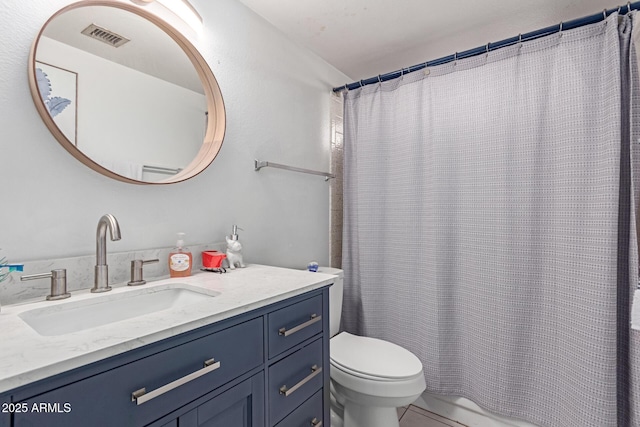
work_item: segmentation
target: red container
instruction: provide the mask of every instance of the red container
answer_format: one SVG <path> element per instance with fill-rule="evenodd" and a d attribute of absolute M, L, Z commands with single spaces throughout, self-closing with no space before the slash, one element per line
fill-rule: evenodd
<path fill-rule="evenodd" d="M 211 251 L 202 251 L 202 258 L 203 268 L 220 268 L 222 264 L 222 261 L 226 258 L 226 254 L 218 251 L 213 250 Z"/>

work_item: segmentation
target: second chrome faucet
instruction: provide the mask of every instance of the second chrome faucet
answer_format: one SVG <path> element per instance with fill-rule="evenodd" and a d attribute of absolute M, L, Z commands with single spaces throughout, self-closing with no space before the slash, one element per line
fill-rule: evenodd
<path fill-rule="evenodd" d="M 108 271 L 106 247 L 106 238 L 107 228 L 109 228 L 111 240 L 116 241 L 121 239 L 120 229 L 118 222 L 114 216 L 110 214 L 105 214 L 100 219 L 98 223 L 96 237 L 96 260 L 94 286 L 91 290 L 91 292 L 96 293 L 109 291 L 112 289 L 109 285 L 108 280 Z"/>

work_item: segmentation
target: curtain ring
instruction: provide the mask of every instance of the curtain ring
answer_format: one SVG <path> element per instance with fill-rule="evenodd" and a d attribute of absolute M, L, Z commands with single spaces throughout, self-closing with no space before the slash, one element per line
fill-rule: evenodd
<path fill-rule="evenodd" d="M 381 79 L 381 75 L 378 75 L 378 81 L 380 85 L 382 83 Z"/>
<path fill-rule="evenodd" d="M 628 12 L 626 13 L 630 13 L 631 11 L 631 3 L 629 0 L 627 4 Z"/>
<path fill-rule="evenodd" d="M 344 86 L 344 90 L 348 92 L 349 91 L 348 84 L 345 84 Z"/>
<path fill-rule="evenodd" d="M 561 38 L 563 34 L 563 22 L 561 21 L 559 25 L 559 34 Z"/>
<path fill-rule="evenodd" d="M 454 67 L 457 66 L 457 57 L 458 53 L 456 52 L 455 51 L 454 58 Z"/>
<path fill-rule="evenodd" d="M 607 15 L 606 14 L 607 12 L 606 7 L 603 12 L 603 20 L 606 20 Z"/>
<path fill-rule="evenodd" d="M 403 78 L 404 70 L 405 69 L 401 68 L 401 75 L 400 77 L 402 82 Z"/>
<path fill-rule="evenodd" d="M 363 84 L 363 80 L 360 80 L 359 85 L 360 83 L 360 87 L 361 87 L 365 86 Z"/>

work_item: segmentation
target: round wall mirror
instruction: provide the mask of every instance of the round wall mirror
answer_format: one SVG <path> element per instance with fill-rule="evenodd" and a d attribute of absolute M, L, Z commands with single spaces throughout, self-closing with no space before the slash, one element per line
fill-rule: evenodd
<path fill-rule="evenodd" d="M 138 6 L 112 1 L 84 1 L 69 5 L 56 13 L 46 22 L 32 46 L 29 63 L 29 78 L 31 93 L 38 111 L 46 125 L 61 145 L 80 161 L 96 171 L 120 181 L 141 184 L 162 184 L 179 182 L 195 176 L 211 164 L 221 147 L 225 129 L 225 110 L 219 87 L 210 69 L 195 47 L 179 32 L 160 18 Z"/>

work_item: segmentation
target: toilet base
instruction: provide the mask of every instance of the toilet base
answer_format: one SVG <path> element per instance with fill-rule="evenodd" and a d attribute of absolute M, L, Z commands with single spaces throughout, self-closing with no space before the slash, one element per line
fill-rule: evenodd
<path fill-rule="evenodd" d="M 338 403 L 335 396 L 335 392 L 333 382 L 330 382 L 330 409 L 331 427 L 343 427 L 344 413 L 344 408 L 341 403 Z"/>
<path fill-rule="evenodd" d="M 396 408 L 386 408 L 365 406 L 355 407 L 358 405 L 350 405 L 350 410 L 345 412 L 331 408 L 331 427 L 399 427 L 398 417 Z"/>
<path fill-rule="evenodd" d="M 396 408 L 363 406 L 351 402 L 345 407 L 343 427 L 399 427 L 398 417 Z"/>
<path fill-rule="evenodd" d="M 335 412 L 333 408 L 331 408 L 330 413 L 331 422 L 330 426 L 333 427 L 344 427 L 343 418 Z"/>
<path fill-rule="evenodd" d="M 396 407 L 390 407 L 370 406 L 371 401 L 366 405 L 361 405 L 350 401 L 344 406 L 336 400 L 335 385 L 332 380 L 331 384 L 330 403 L 331 427 L 399 427 L 397 412 Z"/>

